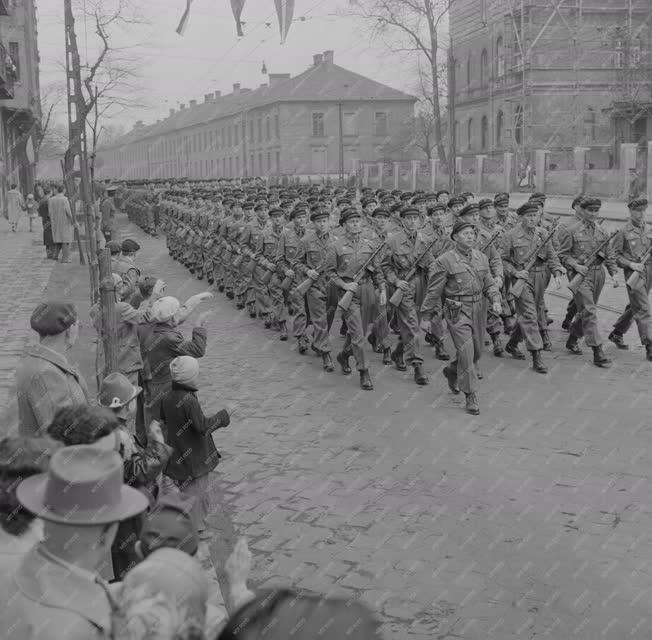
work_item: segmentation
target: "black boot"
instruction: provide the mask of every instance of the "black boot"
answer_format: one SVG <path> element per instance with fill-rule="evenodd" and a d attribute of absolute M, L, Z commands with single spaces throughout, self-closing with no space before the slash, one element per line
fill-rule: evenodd
<path fill-rule="evenodd" d="M 329 372 L 334 372 L 334 365 L 330 353 L 325 352 L 321 354 L 323 367 L 324 371 Z"/>
<path fill-rule="evenodd" d="M 509 340 L 505 346 L 505 351 L 509 354 L 515 359 L 520 360 L 525 360 L 525 356 L 522 352 L 519 347 L 519 331 L 515 330 L 512 334 Z"/>
<path fill-rule="evenodd" d="M 594 360 L 594 364 L 601 368 L 610 368 L 612 363 L 610 359 L 605 355 L 603 351 L 602 346 L 593 346 Z"/>
<path fill-rule="evenodd" d="M 568 339 L 565 346 L 567 350 L 575 355 L 581 355 L 582 351 L 578 343 L 578 338 L 571 334 Z"/>
<path fill-rule="evenodd" d="M 467 393 L 466 396 L 465 408 L 466 412 L 472 415 L 479 415 L 480 413 L 477 397 L 475 393 Z"/>
<path fill-rule="evenodd" d="M 624 344 L 623 335 L 615 330 L 614 330 L 609 334 L 608 338 L 611 342 L 615 344 L 619 349 L 624 350 L 628 350 L 629 346 L 625 343 Z"/>
<path fill-rule="evenodd" d="M 372 348 L 373 351 L 377 350 L 376 349 L 376 337 L 374 333 L 372 333 L 374 332 L 370 333 L 367 339 Z"/>
<path fill-rule="evenodd" d="M 437 343 L 437 339 L 435 335 L 429 332 L 426 332 L 425 337 L 424 339 L 426 343 L 432 346 L 436 345 Z"/>
<path fill-rule="evenodd" d="M 532 364 L 534 371 L 545 375 L 548 371 L 547 367 L 544 364 L 542 358 L 541 351 L 537 350 L 531 351 L 532 359 Z"/>
<path fill-rule="evenodd" d="M 270 329 L 272 326 L 272 320 L 269 315 L 265 314 L 264 317 L 264 326 L 266 329 Z"/>
<path fill-rule="evenodd" d="M 390 347 L 383 349 L 383 364 L 386 365 L 391 365 L 392 363 L 392 356 L 391 358 L 392 351 Z"/>
<path fill-rule="evenodd" d="M 460 393 L 460 390 L 457 381 L 457 376 L 456 372 L 453 372 L 447 365 L 442 371 L 443 375 L 446 377 L 450 391 L 456 395 Z"/>
<path fill-rule="evenodd" d="M 552 344 L 549 337 L 548 331 L 544 330 L 541 330 L 540 333 L 542 340 L 543 346 L 543 350 L 548 352 L 552 351 Z"/>
<path fill-rule="evenodd" d="M 298 347 L 298 352 L 302 355 L 306 353 L 308 348 L 306 336 L 302 336 L 297 339 Z"/>
<path fill-rule="evenodd" d="M 235 296 L 233 290 L 229 289 L 227 289 L 226 292 L 226 297 L 229 299 L 233 300 Z"/>
<path fill-rule="evenodd" d="M 429 381 L 428 377 L 423 370 L 423 366 L 419 364 L 414 366 L 414 378 L 417 385 L 427 385 Z"/>
<path fill-rule="evenodd" d="M 407 367 L 404 360 L 404 349 L 403 345 L 400 341 L 396 348 L 391 354 L 391 358 L 395 365 L 398 371 L 406 371 Z"/>
<path fill-rule="evenodd" d="M 652 361 L 652 343 L 648 343 L 645 345 L 646 353 L 646 357 L 648 361 Z"/>
<path fill-rule="evenodd" d="M 360 370 L 360 387 L 364 390 L 373 390 L 373 385 L 369 373 L 368 369 L 363 369 L 365 370 Z"/>
<path fill-rule="evenodd" d="M 219 292 L 224 292 L 225 288 L 223 284 L 219 284 L 218 287 L 217 286 Z"/>
<path fill-rule="evenodd" d="M 280 341 L 287 341 L 288 339 L 288 333 L 286 323 L 287 322 L 283 321 L 279 323 L 279 329 L 280 333 L 279 338 Z"/>
<path fill-rule="evenodd" d="M 342 351 L 335 357 L 340 365 L 343 375 L 350 375 L 352 371 L 349 363 L 350 353 L 346 351 Z"/>
<path fill-rule="evenodd" d="M 447 352 L 445 348 L 443 340 L 437 340 L 435 343 L 435 356 L 438 360 L 445 361 L 450 360 L 450 356 Z"/>
<path fill-rule="evenodd" d="M 493 352 L 494 356 L 498 357 L 502 357 L 504 353 L 504 347 L 501 338 L 500 333 L 496 333 L 490 335 L 493 345 Z"/>
<path fill-rule="evenodd" d="M 254 306 L 252 305 L 248 305 L 248 311 L 249 317 L 253 319 L 257 318 L 257 314 Z"/>

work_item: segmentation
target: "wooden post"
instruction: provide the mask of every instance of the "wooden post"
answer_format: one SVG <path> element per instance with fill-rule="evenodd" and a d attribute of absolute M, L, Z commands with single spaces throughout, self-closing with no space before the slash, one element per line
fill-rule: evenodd
<path fill-rule="evenodd" d="M 116 292 L 112 274 L 110 249 L 105 249 L 98 253 L 100 284 L 100 307 L 101 315 L 100 334 L 98 338 L 98 348 L 104 348 L 104 371 L 97 374 L 102 379 L 112 372 L 116 372 L 118 368 L 117 331 Z"/>

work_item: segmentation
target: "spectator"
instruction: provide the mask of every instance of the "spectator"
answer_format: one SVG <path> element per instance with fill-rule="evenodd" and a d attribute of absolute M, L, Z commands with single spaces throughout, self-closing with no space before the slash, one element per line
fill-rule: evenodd
<path fill-rule="evenodd" d="M 5 594 L 11 593 L 12 597 L 3 599 L 0 620 L 4 640 L 28 640 L 36 637 L 63 638 L 67 640 L 104 640 L 111 637 L 111 602 L 107 585 L 103 584 L 97 573 L 105 562 L 119 522 L 143 512 L 147 506 L 147 499 L 139 492 L 123 485 L 123 472 L 120 457 L 116 452 L 102 450 L 92 446 L 76 446 L 58 450 L 52 455 L 48 472 L 24 479 L 17 489 L 17 499 L 23 507 L 44 521 L 44 540 L 32 548 L 24 557 L 13 575 L 3 575 L 0 589 Z"/>
<path fill-rule="evenodd" d="M 123 280 L 126 286 L 124 294 L 126 299 L 135 293 L 138 280 L 140 276 L 140 270 L 135 263 L 140 247 L 138 243 L 132 239 L 128 238 L 121 243 L 121 255 L 112 266 L 114 270 Z"/>
<path fill-rule="evenodd" d="M 76 307 L 70 303 L 53 301 L 39 304 L 34 311 L 30 320 L 31 326 L 39 335 L 40 343 L 26 347 L 25 356 L 17 367 L 15 377 L 18 402 L 19 434 L 36 437 L 43 434 L 58 408 L 77 403 L 84 403 L 88 401 L 88 394 L 86 384 L 78 372 L 70 365 L 65 356 L 66 351 L 72 347 L 78 336 L 78 324 Z"/>
<path fill-rule="evenodd" d="M 25 204 L 25 208 L 28 216 L 29 226 L 29 233 L 33 232 L 33 222 L 37 215 L 37 204 L 35 200 L 34 195 L 30 193 L 27 197 Z"/>
<path fill-rule="evenodd" d="M 260 591 L 254 599 L 243 606 L 230 618 L 216 640 L 257 640 L 263 637 L 267 640 L 316 640 L 342 640 L 342 638 L 355 638 L 355 640 L 380 640 L 380 624 L 371 611 L 359 602 L 313 594 L 300 593 L 290 589 L 281 588 Z"/>
<path fill-rule="evenodd" d="M 7 210 L 8 220 L 11 226 L 11 231 L 16 233 L 18 222 L 23 211 L 25 211 L 26 206 L 22 195 L 17 188 L 17 186 L 14 182 L 6 195 L 7 199 Z"/>
<path fill-rule="evenodd" d="M 23 479 L 47 470 L 50 454 L 49 441 L 42 439 L 26 438 L 15 436 L 3 438 L 0 442 L 0 575 L 8 575 L 13 573 L 17 567 L 21 558 L 35 544 L 41 541 L 43 532 L 42 521 L 21 506 L 16 497 L 16 487 Z"/>
<path fill-rule="evenodd" d="M 67 263 L 71 263 L 70 252 L 70 246 L 74 239 L 74 230 L 79 228 L 77 221 L 72 212 L 68 198 L 64 195 L 64 188 L 61 184 L 57 189 L 57 194 L 50 198 L 48 202 L 48 208 L 51 224 L 54 247 L 54 259 L 57 260 L 61 251 L 62 255 L 62 262 Z"/>
<path fill-rule="evenodd" d="M 164 281 L 151 276 L 143 276 L 136 282 L 136 290 L 129 302 L 135 309 L 139 309 L 142 304 L 146 301 L 151 306 L 155 300 L 162 296 L 166 286 Z"/>
<path fill-rule="evenodd" d="M 121 246 L 119 242 L 114 240 L 112 240 L 106 243 L 106 248 L 109 248 L 112 260 L 112 271 L 116 271 L 116 269 L 113 264 L 116 263 L 121 253 Z"/>
<path fill-rule="evenodd" d="M 115 232 L 115 224 L 114 220 L 115 216 L 115 205 L 113 199 L 116 190 L 108 187 L 100 203 L 101 221 L 101 229 L 107 243 L 111 242 Z"/>
<path fill-rule="evenodd" d="M 149 411 L 152 419 L 160 419 L 160 401 L 171 387 L 171 381 L 169 365 L 175 357 L 185 355 L 200 358 L 205 354 L 207 335 L 204 326 L 209 311 L 199 315 L 198 326 L 193 328 L 191 340 L 187 340 L 177 328 L 197 306 L 202 301 L 212 298 L 212 294 L 206 292 L 192 297 L 182 307 L 176 298 L 168 296 L 158 299 L 151 307 L 150 320 L 154 325 L 144 345 L 144 351 L 148 354 L 149 368 L 151 374 Z"/>
<path fill-rule="evenodd" d="M 48 202 L 51 194 L 49 188 L 46 187 L 41 198 L 39 199 L 38 208 L 38 214 L 40 217 L 42 222 L 43 236 L 43 243 L 46 249 L 46 259 L 55 259 L 54 243 L 52 233 L 51 223 L 49 213 Z"/>
<path fill-rule="evenodd" d="M 170 363 L 172 385 L 161 401 L 161 418 L 165 426 L 166 441 L 172 448 L 172 454 L 164 472 L 184 494 L 192 496 L 197 499 L 193 513 L 193 520 L 201 538 L 206 527 L 205 520 L 209 512 L 210 503 L 208 493 L 209 473 L 215 470 L 221 457 L 211 436 L 215 430 L 228 427 L 230 423 L 229 413 L 224 409 L 209 417 L 205 416 L 200 406 L 197 396 L 199 381 L 199 363 L 195 358 L 188 356 L 179 356 Z"/>

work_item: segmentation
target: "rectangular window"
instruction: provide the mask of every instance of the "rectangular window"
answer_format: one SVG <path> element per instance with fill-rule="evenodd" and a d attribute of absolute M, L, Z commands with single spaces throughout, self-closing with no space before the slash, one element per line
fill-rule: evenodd
<path fill-rule="evenodd" d="M 325 133 L 324 126 L 324 113 L 321 112 L 317 113 L 312 113 L 312 133 L 313 137 L 324 137 Z"/>
<path fill-rule="evenodd" d="M 387 135 L 387 114 L 384 112 L 375 112 L 375 136 L 383 136 Z"/>
<path fill-rule="evenodd" d="M 264 171 L 263 166 L 263 154 L 259 152 L 258 159 L 258 173 L 259 175 L 263 175 Z"/>
<path fill-rule="evenodd" d="M 262 119 L 259 118 L 257 122 L 258 142 L 262 142 Z"/>
<path fill-rule="evenodd" d="M 9 54 L 15 67 L 15 79 L 20 81 L 20 67 L 19 42 L 9 42 Z"/>
<path fill-rule="evenodd" d="M 280 138 L 280 120 L 278 112 L 274 117 L 275 136 L 277 139 Z"/>
<path fill-rule="evenodd" d="M 232 127 L 229 127 L 231 126 L 227 127 L 228 141 L 228 145 L 229 149 L 232 145 L 231 128 Z"/>
<path fill-rule="evenodd" d="M 239 142 L 239 136 L 238 127 L 237 125 L 233 125 L 234 142 L 234 146 L 238 146 Z"/>
<path fill-rule="evenodd" d="M 266 140 L 269 141 L 271 140 L 271 122 L 269 116 L 266 119 Z"/>
<path fill-rule="evenodd" d="M 267 154 L 267 164 L 266 168 L 268 173 L 271 172 L 272 169 L 271 164 L 271 152 L 268 151 Z"/>
<path fill-rule="evenodd" d="M 357 134 L 357 114 L 354 112 L 344 112 L 343 115 L 343 135 L 353 136 Z"/>
<path fill-rule="evenodd" d="M 205 152 L 208 148 L 208 133 L 206 132 L 204 132 L 203 137 L 204 148 L 203 149 Z"/>
<path fill-rule="evenodd" d="M 255 121 L 251 120 L 249 122 L 249 141 L 252 142 L 254 141 L 254 122 Z"/>

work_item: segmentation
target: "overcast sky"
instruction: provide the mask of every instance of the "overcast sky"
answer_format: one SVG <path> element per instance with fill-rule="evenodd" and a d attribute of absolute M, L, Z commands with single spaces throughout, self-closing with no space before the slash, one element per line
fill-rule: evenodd
<path fill-rule="evenodd" d="M 142 61 L 142 82 L 146 98 L 152 108 L 132 110 L 118 119 L 129 127 L 140 118 L 147 124 L 165 116 L 170 108 L 194 98 L 202 102 L 204 94 L 218 90 L 229 94 L 234 83 L 239 82 L 245 87 L 254 88 L 268 80 L 260 71 L 264 60 L 269 73 L 290 73 L 295 76 L 312 64 L 312 55 L 330 49 L 334 50 L 337 64 L 399 89 L 414 93 L 414 65 L 398 56 L 388 56 L 381 43 L 371 42 L 367 32 L 356 19 L 339 17 L 336 12 L 347 5 L 349 0 L 296 0 L 293 23 L 285 44 L 281 45 L 278 24 L 273 0 L 247 0 L 242 14 L 245 36 L 238 39 L 229 0 L 194 0 L 187 29 L 183 38 L 174 32 L 186 5 L 185 0 L 137 0 L 151 24 L 140 26 L 128 34 L 115 36 L 121 45 L 140 45 L 134 57 Z M 66 82 L 60 65 L 65 60 L 62 0 L 37 0 L 42 88 L 53 82 Z M 77 33 L 82 63 L 93 60 L 96 44 L 92 23 L 78 16 Z M 58 119 L 65 122 L 66 106 L 63 100 L 57 110 Z"/>

